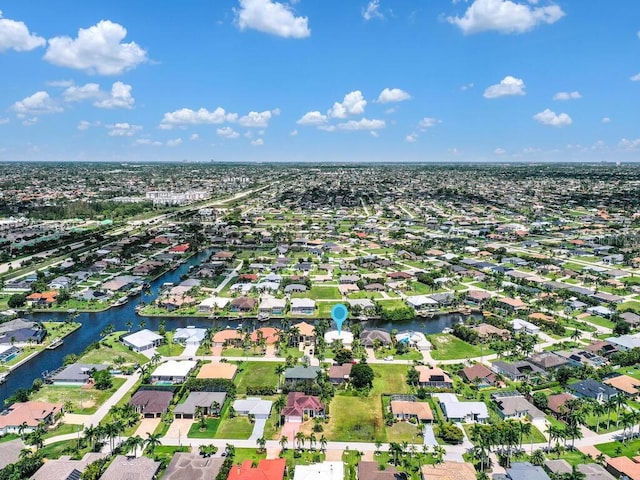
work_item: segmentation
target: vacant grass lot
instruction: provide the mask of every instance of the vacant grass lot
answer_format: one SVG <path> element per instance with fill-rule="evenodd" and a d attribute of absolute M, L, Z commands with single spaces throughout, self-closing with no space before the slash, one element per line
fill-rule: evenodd
<path fill-rule="evenodd" d="M 342 297 L 337 287 L 333 286 L 312 286 L 308 293 L 309 294 L 296 294 L 295 297 L 301 298 L 306 297 L 314 299 L 338 300 L 342 298 Z"/>
<path fill-rule="evenodd" d="M 242 362 L 238 364 L 238 371 L 235 382 L 238 394 L 246 394 L 247 387 L 252 386 L 272 386 L 277 387 L 278 383 L 278 379 L 275 370 L 278 364 L 277 362 Z"/>
<path fill-rule="evenodd" d="M 409 388 L 405 382 L 407 366 L 403 365 L 372 365 L 375 375 L 373 387 L 368 397 L 359 397 L 347 395 L 336 395 L 330 405 L 330 419 L 326 431 L 327 439 L 337 441 L 362 441 L 373 442 L 377 440 L 387 442 L 387 430 L 384 424 L 381 394 L 386 393 L 409 393 Z M 404 435 L 400 427 L 393 435 Z"/>
<path fill-rule="evenodd" d="M 640 448 L 640 440 L 634 440 L 626 443 L 618 442 L 612 442 L 596 445 L 596 448 L 605 454 L 611 457 L 626 456 L 632 458 L 636 456 L 638 451 Z"/>
<path fill-rule="evenodd" d="M 129 349 L 124 345 L 118 341 L 118 337 L 126 332 L 122 331 L 111 334 L 100 342 L 100 348 L 91 350 L 82 355 L 80 360 L 84 363 L 101 364 L 112 364 L 115 357 L 121 356 L 125 359 L 125 363 L 134 364 L 142 364 L 146 363 L 150 360 L 143 355 Z"/>
<path fill-rule="evenodd" d="M 31 400 L 58 403 L 71 402 L 71 413 L 88 414 L 95 413 L 98 408 L 126 381 L 122 378 L 113 378 L 113 385 L 111 389 L 105 390 L 98 390 L 94 388 L 84 388 L 72 386 L 63 386 L 45 385 L 31 396 Z"/>
<path fill-rule="evenodd" d="M 640 302 L 634 301 L 630 301 L 619 304 L 617 307 L 617 311 L 628 311 L 630 310 L 636 313 L 640 313 Z"/>
<path fill-rule="evenodd" d="M 487 355 L 493 352 L 487 347 L 481 350 L 479 346 L 472 345 L 459 339 L 453 335 L 447 334 L 434 334 L 429 336 L 429 341 L 433 344 L 433 349 L 431 353 L 433 359 L 438 360 L 442 360 L 459 359 L 479 357 L 484 354 Z"/>
<path fill-rule="evenodd" d="M 225 418 L 219 425 L 214 438 L 225 439 L 248 439 L 253 431 L 253 424 L 245 417 L 238 417 L 232 418 Z"/>
<path fill-rule="evenodd" d="M 390 427 L 386 427 L 387 439 L 388 442 L 396 442 L 400 443 L 404 441 L 411 443 L 419 443 L 420 441 L 417 436 L 419 429 L 414 425 L 410 423 L 406 422 L 399 422 Z"/>

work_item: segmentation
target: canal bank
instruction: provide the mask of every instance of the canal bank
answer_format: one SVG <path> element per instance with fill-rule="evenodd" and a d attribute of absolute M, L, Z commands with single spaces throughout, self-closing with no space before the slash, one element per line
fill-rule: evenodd
<path fill-rule="evenodd" d="M 173 330 L 193 325 L 204 328 L 236 328 L 240 325 L 249 330 L 263 326 L 280 327 L 280 319 L 271 319 L 265 322 L 241 318 L 215 319 L 185 316 L 144 317 L 136 315 L 135 308 L 142 300 L 149 302 L 156 298 L 164 283 L 178 283 L 183 275 L 188 274 L 190 267 L 208 259 L 211 250 L 206 250 L 195 255 L 175 270 L 167 272 L 150 283 L 150 293 L 136 297 L 123 305 L 100 312 L 84 312 L 76 315 L 74 321 L 81 323 L 82 327 L 66 337 L 63 344 L 54 350 L 45 350 L 22 365 L 11 373 L 4 384 L 0 385 L 0 403 L 20 388 L 30 388 L 34 380 L 42 377 L 42 372 L 54 370 L 62 365 L 64 357 L 69 354 L 80 354 L 92 343 L 100 340 L 102 331 L 109 325 L 113 325 L 115 331 L 129 331 L 129 322 L 133 325 L 132 329 L 144 328 L 157 329 L 162 320 L 167 330 Z M 410 320 L 393 322 L 380 319 L 370 319 L 359 322 L 364 328 L 374 328 L 389 331 L 417 331 L 427 334 L 439 333 L 468 316 L 458 313 L 436 314 L 432 317 L 417 317 Z M 50 312 L 38 313 L 34 312 L 25 317 L 39 321 L 65 321 L 68 317 L 68 312 Z M 316 319 L 301 317 L 300 321 L 312 322 Z M 483 314 L 479 313 L 471 316 L 481 318 Z M 288 321 L 296 322 L 297 318 Z"/>

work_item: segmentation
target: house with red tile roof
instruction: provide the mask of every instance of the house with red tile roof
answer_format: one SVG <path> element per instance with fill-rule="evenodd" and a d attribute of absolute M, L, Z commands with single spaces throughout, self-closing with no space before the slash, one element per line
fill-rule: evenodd
<path fill-rule="evenodd" d="M 283 480 L 286 466 L 286 460 L 281 458 L 276 459 L 261 459 L 254 469 L 252 460 L 246 460 L 240 465 L 233 466 L 229 472 L 227 480 Z"/>
<path fill-rule="evenodd" d="M 170 248 L 168 251 L 170 252 L 168 253 L 175 253 L 182 254 L 186 252 L 190 247 L 190 243 L 183 243 L 185 244 L 180 244 Z"/>
<path fill-rule="evenodd" d="M 17 433 L 22 425 L 25 424 L 24 431 L 26 433 L 33 431 L 40 423 L 51 424 L 54 422 L 54 417 L 60 412 L 62 412 L 63 407 L 63 403 L 54 403 L 31 401 L 25 402 L 17 402 L 8 407 L 0 416 L 0 435 L 11 433 Z"/>
<path fill-rule="evenodd" d="M 325 407 L 318 397 L 304 394 L 303 392 L 290 392 L 287 397 L 287 404 L 282 412 L 286 422 L 302 422 L 305 415 L 311 418 L 319 416 L 324 417 Z"/>

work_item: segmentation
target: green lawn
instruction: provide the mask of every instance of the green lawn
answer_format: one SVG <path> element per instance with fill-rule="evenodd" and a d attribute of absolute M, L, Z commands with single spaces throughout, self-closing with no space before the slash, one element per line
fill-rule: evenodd
<path fill-rule="evenodd" d="M 330 420 L 326 430 L 326 436 L 329 440 L 342 441 L 360 441 L 373 442 L 378 440 L 383 442 L 387 441 L 387 430 L 384 424 L 381 394 L 386 393 L 409 393 L 409 388 L 405 381 L 407 366 L 403 365 L 377 365 L 371 365 L 375 375 L 372 389 L 368 397 L 359 397 L 339 394 L 335 396 L 330 405 Z"/>
<path fill-rule="evenodd" d="M 606 455 L 611 457 L 626 456 L 630 458 L 636 457 L 640 448 L 640 440 L 634 440 L 624 443 L 618 441 L 595 445 L 595 447 Z"/>
<path fill-rule="evenodd" d="M 266 459 L 266 452 L 258 453 L 257 449 L 249 448 L 235 448 L 234 460 L 234 464 L 241 464 L 245 460 L 250 460 L 253 462 L 257 462 L 262 459 Z"/>
<path fill-rule="evenodd" d="M 252 386 L 272 386 L 276 387 L 278 383 L 278 379 L 275 370 L 278 364 L 277 362 L 243 362 L 238 364 L 238 372 L 235 381 L 238 394 L 246 394 L 247 387 Z"/>
<path fill-rule="evenodd" d="M 105 390 L 98 390 L 94 388 L 84 388 L 73 386 L 65 386 L 45 385 L 39 390 L 33 393 L 30 400 L 58 403 L 71 402 L 72 407 L 70 413 L 90 414 L 95 413 L 99 406 L 103 404 L 126 380 L 123 378 L 113 378 L 113 385 L 111 389 Z"/>
<path fill-rule="evenodd" d="M 408 305 L 401 299 L 394 299 L 390 300 L 382 299 L 377 301 L 382 307 L 385 310 L 389 311 L 398 309 L 406 307 Z"/>
<path fill-rule="evenodd" d="M 166 343 L 156 348 L 156 351 L 161 355 L 167 357 L 180 355 L 184 350 L 184 346 L 173 342 L 173 332 L 166 332 Z"/>
<path fill-rule="evenodd" d="M 187 435 L 188 438 L 215 438 L 215 435 L 221 422 L 221 418 L 207 418 L 207 426 L 205 430 L 201 431 L 197 420 L 192 424 Z"/>
<path fill-rule="evenodd" d="M 620 311 L 626 311 L 630 310 L 635 312 L 636 313 L 640 313 L 640 302 L 634 301 L 629 301 L 617 305 L 617 310 Z"/>
<path fill-rule="evenodd" d="M 225 439 L 248 439 L 253 431 L 253 424 L 245 417 L 238 416 L 234 418 L 226 418 L 221 421 L 215 434 L 214 438 Z"/>
<path fill-rule="evenodd" d="M 337 287 L 333 286 L 312 286 L 308 293 L 297 295 L 299 294 L 293 295 L 298 298 L 306 297 L 311 298 L 316 300 L 320 299 L 327 300 L 340 300 L 342 297 Z"/>
<path fill-rule="evenodd" d="M 399 422 L 390 427 L 386 427 L 387 441 L 390 442 L 398 442 L 400 443 L 404 441 L 411 443 L 419 443 L 420 439 L 417 435 L 419 431 L 418 427 L 408 422 Z"/>
<path fill-rule="evenodd" d="M 47 431 L 43 436 L 44 439 L 48 438 L 68 434 L 73 433 L 77 433 L 79 429 L 82 430 L 82 425 L 74 424 L 69 424 L 61 423 L 57 428 Z"/>
<path fill-rule="evenodd" d="M 318 463 L 322 463 L 325 459 L 325 455 L 318 450 L 318 447 L 312 452 L 308 450 L 301 452 L 297 452 L 291 447 L 280 453 L 280 458 L 286 458 L 287 470 L 293 472 L 296 465 L 309 465 Z"/>
<path fill-rule="evenodd" d="M 394 359 L 415 360 L 422 360 L 423 358 L 422 354 L 418 351 L 414 349 L 410 349 L 407 353 L 401 354 L 402 355 L 397 354 L 395 348 L 387 347 L 378 349 L 375 353 L 375 357 L 378 359 L 382 359 L 392 355 Z"/>
<path fill-rule="evenodd" d="M 147 452 L 148 455 L 153 457 L 154 460 L 163 462 L 164 465 L 168 465 L 175 453 L 180 452 L 189 452 L 191 447 L 185 446 L 167 446 L 161 445 L 154 448 L 153 455 L 149 455 L 149 452 Z"/>
<path fill-rule="evenodd" d="M 149 359 L 143 355 L 131 350 L 118 341 L 118 337 L 126 332 L 116 332 L 104 338 L 100 343 L 100 348 L 91 350 L 82 355 L 80 360 L 84 363 L 101 364 L 112 364 L 114 359 L 119 356 L 125 358 L 125 363 L 134 364 L 141 364 L 148 363 Z"/>
<path fill-rule="evenodd" d="M 434 347 L 431 353 L 433 359 L 438 360 L 460 359 L 480 357 L 482 354 L 487 355 L 493 353 L 491 349 L 487 347 L 483 349 L 478 346 L 467 343 L 450 334 L 434 334 L 427 337 Z"/>
<path fill-rule="evenodd" d="M 78 449 L 78 440 L 74 439 L 73 440 L 69 440 L 57 442 L 44 446 L 38 451 L 44 458 L 51 459 L 57 459 L 64 455 L 70 455 L 75 460 L 81 459 L 89 450 L 88 446 L 84 448 Z"/>
<path fill-rule="evenodd" d="M 262 354 L 252 349 L 246 350 L 239 348 L 224 348 L 221 355 L 224 357 L 262 357 Z"/>

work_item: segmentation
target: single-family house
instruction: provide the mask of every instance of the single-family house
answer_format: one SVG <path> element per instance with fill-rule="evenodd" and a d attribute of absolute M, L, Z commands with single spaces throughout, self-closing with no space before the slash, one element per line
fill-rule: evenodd
<path fill-rule="evenodd" d="M 493 362 L 491 369 L 495 372 L 508 378 L 515 381 L 521 381 L 537 375 L 541 376 L 545 376 L 545 371 L 539 367 L 526 360 L 510 362 L 500 361 L 501 360 Z"/>
<path fill-rule="evenodd" d="M 496 381 L 496 374 L 483 364 L 481 363 L 477 363 L 471 366 L 464 367 L 459 373 L 462 378 L 480 387 L 486 387 L 494 385 Z"/>
<path fill-rule="evenodd" d="M 424 402 L 419 402 L 414 399 L 412 400 L 408 399 L 396 400 L 392 399 L 390 405 L 391 412 L 395 419 L 403 421 L 407 420 L 422 423 L 431 423 L 434 419 L 431 409 L 428 403 Z"/>
<path fill-rule="evenodd" d="M 227 480 L 283 480 L 286 466 L 286 459 L 282 458 L 276 459 L 261 459 L 254 468 L 252 460 L 246 460 L 230 469 Z"/>
<path fill-rule="evenodd" d="M 161 462 L 155 461 L 150 458 L 142 456 L 138 457 L 131 457 L 118 455 L 111 463 L 100 478 L 102 480 L 119 480 L 126 479 L 147 480 L 152 480 L 156 478 L 156 474 L 160 468 Z"/>
<path fill-rule="evenodd" d="M 0 324 L 0 344 L 27 343 L 41 343 L 47 333 L 40 323 L 26 320 L 21 318 L 17 318 Z"/>
<path fill-rule="evenodd" d="M 545 414 L 525 399 L 524 395 L 512 393 L 499 394 L 493 394 L 492 399 L 497 407 L 498 414 L 504 419 L 522 419 L 528 417 L 535 419 L 545 419 Z"/>
<path fill-rule="evenodd" d="M 280 299 L 272 297 L 266 297 L 262 299 L 257 311 L 261 314 L 272 315 L 281 315 L 285 313 L 286 305 L 286 299 Z"/>
<path fill-rule="evenodd" d="M 381 346 L 387 346 L 391 345 L 392 341 L 390 334 L 387 331 L 375 329 L 366 329 L 361 332 L 360 339 L 361 345 L 365 347 L 372 347 L 377 344 Z"/>
<path fill-rule="evenodd" d="M 489 420 L 489 415 L 487 407 L 484 402 L 475 401 L 469 402 L 460 402 L 455 394 L 451 393 L 435 393 L 433 396 L 437 398 L 447 420 L 453 422 L 485 422 Z"/>
<path fill-rule="evenodd" d="M 286 369 L 284 373 L 285 383 L 294 383 L 301 382 L 314 381 L 317 377 L 318 373 L 322 371 L 319 367 L 315 366 L 311 366 L 307 367 L 303 366 L 296 366 L 291 368 Z"/>
<path fill-rule="evenodd" d="M 148 329 L 144 329 L 125 336 L 121 338 L 122 343 L 136 352 L 142 352 L 159 346 L 163 341 L 163 337 Z"/>
<path fill-rule="evenodd" d="M 107 454 L 88 452 L 80 460 L 72 460 L 70 455 L 64 455 L 57 459 L 49 459 L 29 478 L 32 480 L 76 480 L 80 479 L 82 474 L 90 464 L 97 460 L 104 458 Z"/>
<path fill-rule="evenodd" d="M 618 390 L 609 385 L 607 385 L 592 379 L 586 379 L 568 385 L 568 387 L 578 398 L 589 398 L 601 402 L 605 402 L 619 394 Z"/>
<path fill-rule="evenodd" d="M 295 468 L 293 480 L 344 480 L 344 466 L 342 461 L 326 461 L 325 462 L 306 465 L 296 465 Z"/>
<path fill-rule="evenodd" d="M 246 313 L 251 311 L 255 308 L 257 304 L 257 300 L 255 298 L 247 297 L 239 297 L 234 299 L 230 303 L 230 311 L 237 313 Z"/>
<path fill-rule="evenodd" d="M 357 466 L 357 476 L 358 480 L 406 480 L 406 475 L 404 472 L 400 472 L 392 465 L 386 466 L 384 470 L 380 470 L 379 462 L 375 461 L 360 461 Z"/>
<path fill-rule="evenodd" d="M 633 399 L 637 398 L 640 391 L 640 381 L 628 375 L 622 374 L 618 375 L 612 376 L 603 381 L 604 384 L 614 387 L 617 390 L 622 394 Z"/>
<path fill-rule="evenodd" d="M 420 365 L 415 367 L 419 374 L 419 386 L 423 387 L 444 388 L 453 388 L 453 382 L 450 376 L 445 371 L 438 367 L 430 368 L 424 365 Z"/>
<path fill-rule="evenodd" d="M 509 480 L 551 480 L 550 478 L 541 466 L 535 466 L 528 462 L 513 462 L 510 467 L 506 469 Z"/>
<path fill-rule="evenodd" d="M 465 462 L 451 461 L 444 461 L 443 463 L 431 465 L 425 465 L 421 467 L 421 476 L 422 480 L 476 480 L 476 472 L 473 464 Z"/>
<path fill-rule="evenodd" d="M 233 407 L 237 414 L 245 416 L 249 415 L 253 415 L 255 419 L 266 419 L 269 417 L 272 407 L 273 402 L 268 400 L 264 400 L 258 397 L 248 397 L 244 399 L 234 400 Z"/>
<path fill-rule="evenodd" d="M 191 391 L 185 402 L 177 404 L 174 410 L 175 418 L 192 419 L 194 418 L 198 410 L 204 415 L 219 415 L 226 398 L 226 392 L 201 392 Z"/>
<path fill-rule="evenodd" d="M 173 340 L 175 343 L 179 343 L 183 345 L 197 345 L 201 344 L 204 340 L 206 336 L 206 329 L 202 328 L 197 328 L 193 326 L 189 326 L 185 328 L 177 328 L 173 336 Z"/>
<path fill-rule="evenodd" d="M 157 384 L 177 384 L 184 383 L 193 369 L 197 366 L 197 361 L 187 360 L 182 360 L 178 361 L 174 360 L 170 360 L 161 364 L 155 369 L 151 375 L 151 382 Z"/>
<path fill-rule="evenodd" d="M 128 404 L 133 406 L 144 418 L 157 418 L 166 413 L 173 398 L 173 390 L 165 390 L 147 389 L 141 388 L 135 393 L 129 401 Z"/>
<path fill-rule="evenodd" d="M 291 313 L 294 315 L 310 315 L 314 313 L 315 309 L 315 301 L 311 299 L 305 298 L 294 298 L 290 300 L 291 308 Z"/>
<path fill-rule="evenodd" d="M 307 322 L 299 322 L 291 327 L 297 329 L 298 333 L 298 338 L 293 340 L 293 344 L 297 346 L 298 344 L 303 343 L 307 346 L 314 345 L 316 340 L 315 327 Z"/>
<path fill-rule="evenodd" d="M 215 479 L 220 471 L 226 458 L 218 457 L 204 457 L 196 452 L 189 453 L 183 452 L 176 452 L 173 456 L 163 476 L 163 480 L 208 480 Z"/>
<path fill-rule="evenodd" d="M 54 423 L 56 416 L 63 411 L 63 403 L 55 403 L 31 401 L 25 402 L 17 402 L 12 404 L 0 413 L 0 435 L 24 433 L 29 433 L 36 429 L 40 424 L 50 425 Z"/>
<path fill-rule="evenodd" d="M 287 403 L 285 407 L 282 411 L 282 415 L 285 419 L 286 422 L 291 422 L 298 423 L 302 422 L 304 418 L 324 417 L 325 407 L 318 397 L 304 394 L 303 392 L 290 392 L 287 396 Z"/>
<path fill-rule="evenodd" d="M 329 369 L 328 373 L 329 381 L 335 386 L 337 386 L 348 382 L 350 374 L 352 367 L 352 363 L 346 363 L 342 365 L 332 365 Z"/>
<path fill-rule="evenodd" d="M 74 363 L 65 367 L 60 371 L 50 377 L 50 381 L 55 385 L 62 385 L 81 386 L 91 381 L 92 372 L 106 370 L 109 366 L 101 364 L 88 364 Z"/>
<path fill-rule="evenodd" d="M 552 413 L 558 418 L 565 414 L 564 407 L 567 402 L 577 398 L 569 392 L 563 392 L 547 396 L 547 406 Z"/>

